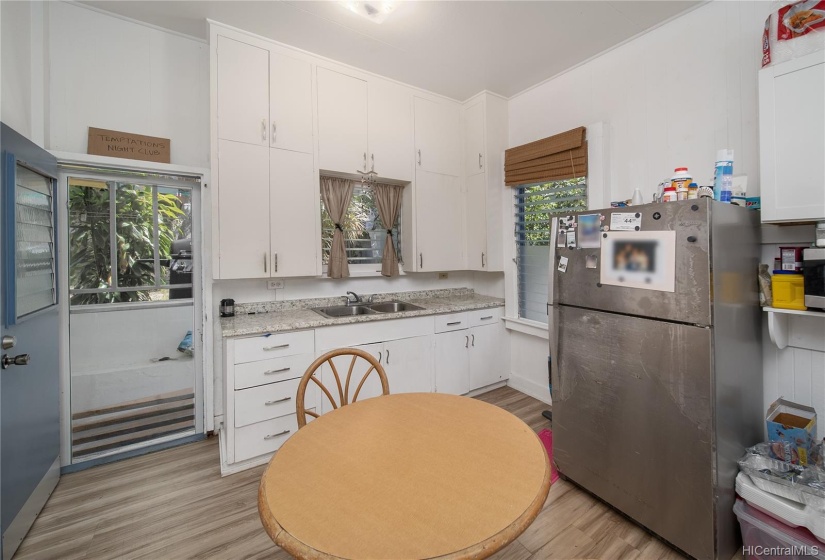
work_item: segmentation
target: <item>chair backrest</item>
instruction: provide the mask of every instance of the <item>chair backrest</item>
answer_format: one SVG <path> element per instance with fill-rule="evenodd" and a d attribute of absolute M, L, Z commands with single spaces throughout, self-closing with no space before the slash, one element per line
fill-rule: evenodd
<path fill-rule="evenodd" d="M 306 415 L 318 418 L 319 414 L 311 410 L 306 410 L 304 405 L 306 390 L 310 382 L 315 383 L 321 390 L 332 405 L 333 409 L 355 402 L 366 380 L 371 373 L 376 372 L 380 379 L 383 395 L 390 395 L 387 376 L 383 367 L 371 354 L 363 350 L 355 348 L 342 348 L 330 351 L 317 358 L 309 367 L 302 378 L 297 391 L 296 402 L 297 421 L 299 429 L 306 425 Z M 331 392 L 316 375 L 318 371 L 325 363 L 329 363 L 329 368 L 334 377 L 339 398 L 337 403 Z M 332 359 L 340 356 L 352 356 L 344 383 Z M 367 362 L 368 367 L 358 383 L 354 392 L 350 393 L 351 384 L 354 380 L 355 365 L 360 359 Z"/>

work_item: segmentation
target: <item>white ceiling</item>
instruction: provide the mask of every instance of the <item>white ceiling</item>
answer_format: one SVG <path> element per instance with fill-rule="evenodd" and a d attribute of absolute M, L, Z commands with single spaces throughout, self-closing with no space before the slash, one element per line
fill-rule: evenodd
<path fill-rule="evenodd" d="M 667 0 L 577 1 L 402 1 L 384 23 L 376 24 L 349 11 L 338 1 L 249 1 L 243 0 L 183 1 L 94 0 L 82 2 L 94 7 L 185 34 L 208 39 L 206 17 L 357 67 L 462 101 L 485 89 L 508 97 L 571 67 L 701 3 L 696 1 Z"/>

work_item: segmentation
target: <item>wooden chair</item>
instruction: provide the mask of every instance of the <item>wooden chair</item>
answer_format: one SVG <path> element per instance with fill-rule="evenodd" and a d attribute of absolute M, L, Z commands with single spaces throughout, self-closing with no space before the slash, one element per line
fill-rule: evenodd
<path fill-rule="evenodd" d="M 335 409 L 339 407 L 331 393 L 315 374 L 324 363 L 328 363 L 331 371 L 335 377 L 339 399 L 340 407 L 355 402 L 367 378 L 373 371 L 377 373 L 381 382 L 383 395 L 390 395 L 387 375 L 382 365 L 369 353 L 363 350 L 355 348 L 342 348 L 330 351 L 317 358 L 309 367 L 302 378 L 297 391 L 296 402 L 297 421 L 299 429 L 306 425 L 306 415 L 318 418 L 319 414 L 310 410 L 306 410 L 304 405 L 306 389 L 311 381 L 318 385 Z M 353 372 L 359 357 L 368 363 L 369 367 L 360 380 L 350 401 L 350 384 L 353 379 Z M 344 384 L 332 359 L 343 355 L 352 356 Z"/>

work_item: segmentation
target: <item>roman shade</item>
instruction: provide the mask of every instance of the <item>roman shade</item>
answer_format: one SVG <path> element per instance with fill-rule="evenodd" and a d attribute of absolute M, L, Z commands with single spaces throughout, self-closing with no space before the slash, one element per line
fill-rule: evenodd
<path fill-rule="evenodd" d="M 514 186 L 539 183 L 583 177 L 587 175 L 587 143 L 585 139 L 586 127 L 579 127 L 569 131 L 509 149 L 505 151 L 505 185 Z"/>

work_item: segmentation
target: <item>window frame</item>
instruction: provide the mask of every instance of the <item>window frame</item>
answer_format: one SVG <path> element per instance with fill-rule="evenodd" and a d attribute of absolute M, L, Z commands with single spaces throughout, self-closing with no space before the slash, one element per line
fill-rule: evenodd
<path fill-rule="evenodd" d="M 403 200 L 397 219 L 397 227 L 393 228 L 394 232 L 393 236 L 396 244 L 396 252 L 399 263 L 399 275 L 405 274 L 402 254 L 402 250 L 404 237 L 403 214 Z M 349 253 L 348 256 L 348 266 L 351 276 L 381 276 L 381 262 L 369 263 L 355 263 L 349 262 Z M 325 278 L 328 268 L 328 264 L 324 262 L 326 250 L 324 244 L 325 235 L 330 230 L 323 227 L 326 210 L 322 198 L 320 204 L 321 250 L 322 274 Z M 353 199 L 359 189 L 371 191 L 371 185 L 357 182 L 354 186 Z M 374 197 L 374 191 L 372 193 Z"/>
<path fill-rule="evenodd" d="M 58 278 L 60 264 L 58 258 L 59 252 L 57 232 L 58 225 L 57 178 L 38 166 L 17 158 L 13 152 L 5 152 L 4 159 L 3 219 L 4 218 L 2 247 L 3 253 L 3 278 L 5 285 L 3 292 L 3 324 L 8 328 L 55 310 L 60 303 Z M 17 186 L 17 171 L 18 165 L 48 180 L 51 192 L 52 218 L 51 242 L 52 246 L 52 287 L 53 295 L 52 304 L 21 316 L 17 315 L 17 218 L 16 212 Z"/>
<path fill-rule="evenodd" d="M 66 233 L 67 239 L 71 241 L 71 216 L 68 210 L 72 180 L 98 181 L 115 184 L 106 186 L 109 191 L 109 228 L 110 252 L 108 256 L 114 285 L 104 288 L 89 288 L 73 289 L 70 285 L 71 255 L 67 256 L 67 283 L 68 305 L 71 313 L 122 309 L 128 306 L 137 306 L 141 308 L 160 306 L 172 306 L 191 305 L 194 301 L 195 277 L 190 284 L 160 284 L 160 252 L 158 230 L 159 220 L 157 200 L 158 189 L 178 189 L 187 190 L 190 194 L 191 214 L 194 222 L 196 209 L 195 200 L 197 182 L 190 185 L 188 175 L 177 178 L 146 172 L 113 169 L 106 171 L 117 174 L 112 175 L 90 172 L 69 172 L 65 174 L 67 214 Z M 154 284 L 138 286 L 118 286 L 118 276 L 115 264 L 119 258 L 116 240 L 117 236 L 117 214 L 116 197 L 117 189 L 122 185 L 131 185 L 152 188 L 153 236 Z M 139 301 L 75 304 L 71 302 L 72 295 L 82 294 L 130 292 L 179 289 L 177 288 L 193 288 L 193 298 Z M 199 257 L 193 249 L 193 262 Z M 195 235 L 194 229 L 190 235 Z"/>
<path fill-rule="evenodd" d="M 564 207 L 547 211 L 547 217 L 546 230 L 541 231 L 547 235 L 546 245 L 528 245 L 536 247 L 547 247 L 548 260 L 551 244 L 557 241 L 551 238 L 552 232 L 552 220 L 554 216 L 569 214 L 570 212 L 587 211 L 589 204 L 589 184 L 587 175 L 575 178 L 519 185 L 513 188 L 514 229 L 513 234 L 516 312 L 516 319 L 523 321 L 528 321 L 547 325 L 549 321 L 547 314 L 539 318 L 527 316 L 526 299 L 523 295 L 523 266 L 526 266 L 524 253 L 526 229 L 525 215 L 536 215 L 544 212 L 525 209 L 529 205 L 524 200 L 524 196 L 529 196 L 527 189 L 542 187 L 537 194 L 551 195 L 555 189 L 558 193 L 572 192 L 583 188 L 584 192 L 580 195 L 561 197 L 557 200 L 545 200 L 544 203 L 567 202 L 580 205 L 576 207 Z M 560 187 L 551 187 L 550 185 L 572 181 L 580 181 L 581 185 L 567 185 Z M 546 271 L 549 280 L 549 262 Z"/>

